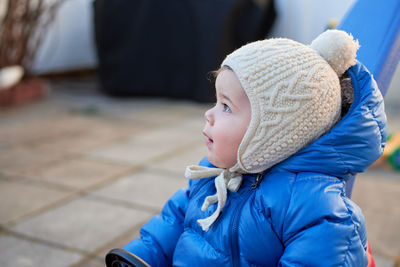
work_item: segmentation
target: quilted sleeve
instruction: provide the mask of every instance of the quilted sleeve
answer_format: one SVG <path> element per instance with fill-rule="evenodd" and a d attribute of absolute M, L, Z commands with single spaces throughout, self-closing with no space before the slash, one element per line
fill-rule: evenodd
<path fill-rule="evenodd" d="M 344 196 L 344 184 L 342 180 L 332 177 L 313 175 L 299 175 L 293 185 L 290 201 L 283 224 L 282 231 L 282 241 L 284 245 L 284 252 L 279 262 L 279 266 L 367 266 L 368 260 L 366 249 L 366 232 L 364 224 L 364 219 L 360 209 L 349 199 Z"/>
<path fill-rule="evenodd" d="M 191 191 L 197 184 L 199 180 L 190 180 L 188 189 L 182 189 L 176 192 L 165 204 L 160 214 L 155 216 L 143 226 L 140 232 L 141 237 L 133 240 L 123 248 L 128 251 L 137 256 L 153 267 L 160 266 L 172 266 L 172 259 L 177 242 L 180 236 L 183 232 L 184 221 L 189 201 L 189 195 Z M 212 165 L 205 156 L 200 162 L 199 165 L 209 167 Z"/>
<path fill-rule="evenodd" d="M 154 216 L 151 220 L 144 225 L 140 231 L 141 237 L 133 240 L 123 248 L 137 256 L 153 267 L 156 266 L 171 266 L 173 253 L 177 242 L 183 230 L 183 224 L 188 202 L 188 189 L 181 189 L 174 194 L 167 202 L 159 215 Z"/>

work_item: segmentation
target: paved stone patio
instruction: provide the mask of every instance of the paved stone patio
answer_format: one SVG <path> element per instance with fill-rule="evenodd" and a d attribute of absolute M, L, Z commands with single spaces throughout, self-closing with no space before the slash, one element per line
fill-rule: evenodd
<path fill-rule="evenodd" d="M 164 202 L 179 188 L 185 186 L 187 182 L 183 176 L 186 165 L 196 163 L 204 156 L 206 151 L 201 131 L 203 124 L 203 113 L 209 105 L 155 98 L 117 99 L 109 98 L 97 92 L 95 80 L 90 76 L 73 79 L 51 81 L 51 90 L 46 98 L 26 105 L 0 110 L 0 267 L 32 266 L 83 266 L 87 267 L 104 266 L 104 254 L 111 249 L 122 246 L 138 235 L 139 227 L 160 210 Z M 389 170 L 370 169 L 358 177 L 353 192 L 353 198 L 361 207 L 365 214 L 369 238 L 377 266 L 400 266 L 400 174 Z M 400 131 L 399 104 L 398 92 L 390 94 L 387 102 L 390 131 Z"/>

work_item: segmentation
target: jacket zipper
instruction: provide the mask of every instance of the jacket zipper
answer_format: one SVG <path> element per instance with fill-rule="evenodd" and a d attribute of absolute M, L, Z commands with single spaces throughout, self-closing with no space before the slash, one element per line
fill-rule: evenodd
<path fill-rule="evenodd" d="M 257 175 L 253 183 L 249 189 L 245 192 L 241 198 L 241 200 L 238 207 L 235 211 L 234 216 L 233 216 L 230 229 L 231 229 L 230 242 L 231 246 L 232 258 L 232 263 L 234 267 L 240 267 L 240 254 L 238 242 L 238 225 L 241 213 L 244 206 L 248 199 L 254 191 L 258 186 L 264 177 L 264 173 L 263 172 L 258 174 Z"/>
<path fill-rule="evenodd" d="M 252 192 L 253 191 L 249 188 L 247 192 L 245 192 L 244 196 L 239 204 L 238 208 L 235 211 L 232 221 L 231 233 L 230 238 L 232 257 L 232 263 L 234 267 L 239 267 L 240 265 L 240 254 L 238 242 L 238 225 L 241 212 L 245 203 L 250 196 Z"/>

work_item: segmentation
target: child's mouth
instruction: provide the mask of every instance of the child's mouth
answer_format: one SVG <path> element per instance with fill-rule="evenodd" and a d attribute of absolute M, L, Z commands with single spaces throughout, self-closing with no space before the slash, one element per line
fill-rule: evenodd
<path fill-rule="evenodd" d="M 213 140 L 209 138 L 207 138 L 206 143 L 207 147 L 211 147 L 213 144 Z"/>
<path fill-rule="evenodd" d="M 207 135 L 205 131 L 204 130 L 203 134 L 206 138 L 206 146 L 210 148 L 213 144 L 213 140 Z"/>

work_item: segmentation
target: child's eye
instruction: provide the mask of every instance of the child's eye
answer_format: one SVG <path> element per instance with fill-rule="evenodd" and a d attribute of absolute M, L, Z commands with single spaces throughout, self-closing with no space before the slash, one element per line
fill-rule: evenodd
<path fill-rule="evenodd" d="M 231 113 L 231 110 L 229 106 L 225 104 L 223 104 L 223 111 L 226 112 Z"/>

